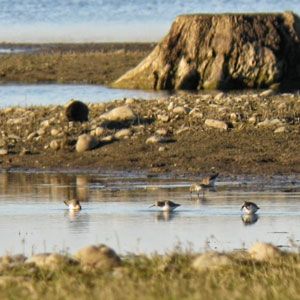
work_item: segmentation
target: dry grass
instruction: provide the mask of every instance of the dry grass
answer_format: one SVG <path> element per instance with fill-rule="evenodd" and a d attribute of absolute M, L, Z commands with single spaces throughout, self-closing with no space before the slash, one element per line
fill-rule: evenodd
<path fill-rule="evenodd" d="M 123 258 L 123 264 L 121 268 L 116 269 L 112 272 L 94 271 L 85 272 L 78 266 L 66 266 L 58 271 L 45 270 L 30 266 L 23 265 L 0 272 L 0 299 L 7 299 L 131 299 L 217 299 L 242 299 L 246 300 L 255 299 L 271 300 L 292 299 L 299 299 L 300 256 L 296 254 L 286 255 L 279 259 L 263 263 L 258 263 L 252 260 L 245 254 L 230 254 L 236 263 L 232 266 L 220 267 L 199 272 L 192 268 L 193 255 L 189 253 L 172 253 L 165 256 L 155 255 L 151 257 L 141 256 L 130 256 Z"/>

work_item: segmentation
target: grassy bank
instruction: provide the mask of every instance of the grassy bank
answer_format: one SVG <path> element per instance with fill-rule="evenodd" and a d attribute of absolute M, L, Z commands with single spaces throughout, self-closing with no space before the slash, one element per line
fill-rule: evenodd
<path fill-rule="evenodd" d="M 261 299 L 266 300 L 299 299 L 300 256 L 296 254 L 289 254 L 282 257 L 265 262 L 258 262 L 249 258 L 245 253 L 234 253 L 227 255 L 233 260 L 235 264 L 197 270 L 193 266 L 194 254 L 177 252 L 164 256 L 155 255 L 151 257 L 143 256 L 128 256 L 122 259 L 122 266 L 110 271 L 84 271 L 78 266 L 65 266 L 58 270 L 48 270 L 25 264 L 8 268 L 0 271 L 0 299 L 7 299 L 131 299 L 219 299 L 245 299 Z"/>

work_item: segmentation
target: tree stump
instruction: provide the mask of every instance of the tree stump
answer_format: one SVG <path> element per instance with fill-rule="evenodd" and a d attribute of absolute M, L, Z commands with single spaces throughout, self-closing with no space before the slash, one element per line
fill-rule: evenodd
<path fill-rule="evenodd" d="M 173 89 L 195 90 L 204 89 L 227 89 L 283 87 L 288 88 L 299 87 L 300 71 L 300 49 L 299 45 L 300 31 L 300 18 L 291 12 L 283 13 L 249 14 L 220 14 L 216 15 L 202 14 L 177 16 L 169 32 L 148 56 L 136 67 L 125 74 L 113 83 L 113 87 L 135 89 L 174 90 Z"/>

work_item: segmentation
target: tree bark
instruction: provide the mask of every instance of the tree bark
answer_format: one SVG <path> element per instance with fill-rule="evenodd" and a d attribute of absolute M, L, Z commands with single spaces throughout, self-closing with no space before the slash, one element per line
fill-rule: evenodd
<path fill-rule="evenodd" d="M 113 83 L 113 87 L 133 89 L 171 90 L 176 89 L 194 90 L 205 89 L 221 89 L 283 87 L 289 88 L 299 87 L 300 79 L 300 18 L 291 12 L 284 13 L 256 14 L 223 14 L 215 15 L 203 14 L 178 16 L 174 22 L 169 32 L 148 56 L 136 67 L 126 73 Z"/>

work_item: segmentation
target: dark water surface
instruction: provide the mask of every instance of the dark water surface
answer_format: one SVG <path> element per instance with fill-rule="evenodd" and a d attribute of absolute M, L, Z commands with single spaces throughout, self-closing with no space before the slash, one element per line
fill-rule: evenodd
<path fill-rule="evenodd" d="M 220 251 L 247 248 L 255 241 L 270 242 L 285 249 L 292 249 L 292 244 L 300 245 L 299 223 L 300 219 L 300 180 L 277 178 L 267 182 L 249 180 L 234 180 L 221 177 L 216 186 L 217 191 L 207 193 L 204 199 L 191 198 L 188 189 L 192 182 L 184 178 L 149 178 L 143 174 L 129 174 L 119 173 L 86 175 L 82 174 L 16 173 L 0 173 L 0 255 L 22 253 L 26 255 L 48 251 L 67 251 L 71 253 L 90 244 L 105 243 L 124 255 L 129 252 L 139 253 L 144 252 L 149 254 L 154 252 L 165 253 L 180 245 L 183 249 L 190 248 L 196 251 L 211 249 Z M 243 200 L 255 201 L 261 208 L 255 219 L 245 220 L 240 210 Z M 182 205 L 172 214 L 161 213 L 157 208 L 148 208 L 155 200 L 171 200 Z M 70 213 L 62 201 L 76 197 L 82 202 L 82 210 L 77 213 Z"/>

